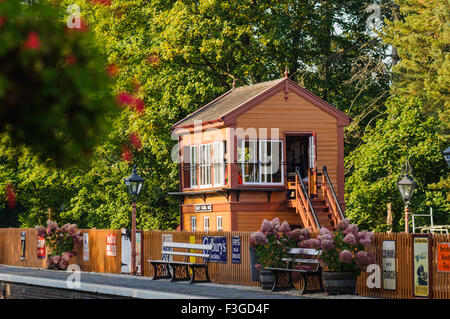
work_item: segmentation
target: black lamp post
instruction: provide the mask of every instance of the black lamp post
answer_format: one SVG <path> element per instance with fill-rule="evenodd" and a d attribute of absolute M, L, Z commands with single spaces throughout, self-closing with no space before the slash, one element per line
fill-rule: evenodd
<path fill-rule="evenodd" d="M 130 176 L 124 179 L 126 185 L 129 193 L 132 199 L 132 220 L 131 243 L 131 274 L 136 275 L 136 201 L 137 197 L 140 193 L 144 182 L 144 179 L 137 174 L 136 165 L 134 165 L 132 173 Z"/>
<path fill-rule="evenodd" d="M 450 167 L 450 147 L 447 148 L 447 149 L 442 152 L 442 153 L 444 156 L 445 161 L 446 161 L 448 166 Z"/>
<path fill-rule="evenodd" d="M 405 231 L 408 235 L 409 231 L 409 216 L 408 218 L 409 210 L 409 205 L 414 191 L 417 185 L 413 178 L 407 173 L 405 173 L 403 177 L 397 183 L 400 192 L 403 200 L 405 204 Z"/>

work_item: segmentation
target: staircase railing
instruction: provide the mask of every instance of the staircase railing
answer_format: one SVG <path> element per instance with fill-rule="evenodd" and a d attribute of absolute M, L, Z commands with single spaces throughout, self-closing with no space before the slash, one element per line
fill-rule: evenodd
<path fill-rule="evenodd" d="M 332 213 L 332 218 L 334 222 L 334 225 L 337 225 L 340 221 L 344 219 L 345 217 L 338 199 L 336 195 L 335 191 L 328 174 L 326 165 L 323 168 L 323 176 L 322 183 L 323 197 L 326 202 Z"/>
<path fill-rule="evenodd" d="M 297 213 L 299 213 L 300 217 L 305 228 L 310 228 L 313 232 L 317 232 L 320 230 L 321 226 L 317 218 L 314 208 L 311 203 L 307 190 L 304 184 L 300 173 L 298 169 L 296 169 L 296 185 L 295 189 L 296 195 L 295 197 Z"/>

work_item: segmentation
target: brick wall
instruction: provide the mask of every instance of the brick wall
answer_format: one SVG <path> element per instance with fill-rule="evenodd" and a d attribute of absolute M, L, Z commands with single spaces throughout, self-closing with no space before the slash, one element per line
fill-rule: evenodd
<path fill-rule="evenodd" d="M 86 292 L 76 290 L 55 288 L 10 282 L 0 281 L 0 299 L 114 299 L 118 298 L 123 299 L 129 299 L 126 297 Z"/>

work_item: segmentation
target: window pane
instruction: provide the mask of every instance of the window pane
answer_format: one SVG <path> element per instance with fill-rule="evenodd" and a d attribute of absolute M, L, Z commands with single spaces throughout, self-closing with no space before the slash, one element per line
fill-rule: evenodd
<path fill-rule="evenodd" d="M 272 172 L 271 171 L 271 145 L 270 141 L 260 141 L 260 147 L 261 151 L 260 155 L 261 167 L 261 182 L 264 183 L 270 183 L 272 182 L 271 177 Z"/>
<path fill-rule="evenodd" d="M 222 226 L 222 216 L 217 216 L 217 230 L 220 231 L 223 229 Z"/>
<path fill-rule="evenodd" d="M 200 172 L 199 170 L 200 175 L 199 180 L 200 178 L 200 186 L 211 186 L 211 144 L 203 144 L 205 145 L 200 145 L 199 160 L 200 158 Z"/>
<path fill-rule="evenodd" d="M 223 141 L 218 143 L 214 143 L 213 146 L 213 170 L 214 174 L 213 178 L 215 187 L 216 186 L 220 186 L 224 184 L 224 172 L 225 168 L 224 161 L 224 145 Z"/>
<path fill-rule="evenodd" d="M 197 169 L 198 165 L 197 154 L 197 146 L 191 146 L 191 154 L 190 158 L 191 162 L 190 170 L 191 172 L 190 177 L 191 183 L 191 187 L 195 187 L 199 184 L 197 184 L 198 173 Z"/>
<path fill-rule="evenodd" d="M 272 183 L 281 183 L 282 181 L 282 174 L 283 170 L 282 163 L 282 154 L 283 150 L 282 145 L 282 141 L 272 141 L 272 163 L 271 167 L 272 179 Z"/>
<path fill-rule="evenodd" d="M 251 141 L 244 141 L 244 150 L 243 155 L 244 159 L 243 168 L 244 176 L 243 183 L 259 183 L 259 176 L 258 153 L 258 141 L 249 140 Z"/>

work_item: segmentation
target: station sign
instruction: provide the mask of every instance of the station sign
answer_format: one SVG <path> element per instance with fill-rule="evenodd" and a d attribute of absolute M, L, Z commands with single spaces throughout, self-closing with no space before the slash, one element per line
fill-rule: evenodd
<path fill-rule="evenodd" d="M 212 204 L 195 204 L 195 212 L 212 212 Z"/>

